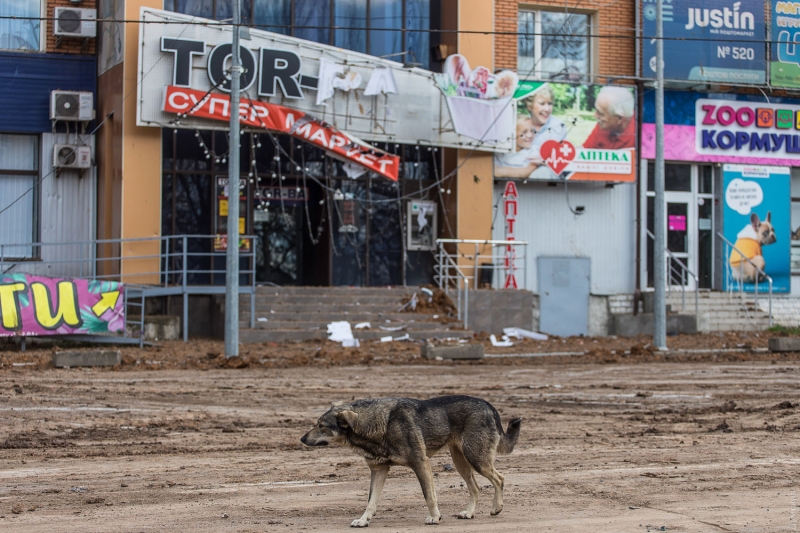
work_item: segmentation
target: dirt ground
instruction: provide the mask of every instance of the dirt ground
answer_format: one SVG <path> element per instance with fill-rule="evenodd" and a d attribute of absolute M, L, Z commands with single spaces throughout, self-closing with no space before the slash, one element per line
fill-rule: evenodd
<path fill-rule="evenodd" d="M 333 400 L 386 396 L 430 397 L 443 394 L 467 394 L 487 398 L 505 421 L 516 416 L 524 417 L 520 441 L 512 455 L 498 457 L 497 469 L 505 475 L 505 510 L 490 518 L 491 489 L 486 479 L 478 478 L 482 491 L 475 520 L 459 521 L 454 516 L 466 506 L 468 494 L 445 451 L 432 458 L 443 524 L 423 526 L 427 512 L 418 483 L 409 469 L 393 468 L 370 528 L 391 531 L 510 532 L 530 531 L 575 532 L 798 532 L 797 481 L 800 477 L 800 354 L 772 354 L 765 350 L 771 332 L 670 337 L 668 353 L 654 352 L 647 339 L 580 338 L 527 341 L 506 349 L 487 346 L 487 354 L 519 353 L 520 357 L 491 357 L 478 362 L 428 361 L 419 357 L 419 346 L 413 343 L 365 344 L 359 349 L 343 349 L 331 343 L 243 346 L 240 359 L 225 360 L 220 342 L 169 343 L 143 349 L 123 348 L 123 364 L 105 369 L 54 369 L 49 361 L 56 346 L 31 347 L 23 354 L 10 345 L 0 346 L 0 531 L 33 533 L 183 531 L 188 525 L 193 532 L 344 531 L 365 510 L 370 475 L 362 460 L 345 448 L 306 448 L 298 441 Z"/>

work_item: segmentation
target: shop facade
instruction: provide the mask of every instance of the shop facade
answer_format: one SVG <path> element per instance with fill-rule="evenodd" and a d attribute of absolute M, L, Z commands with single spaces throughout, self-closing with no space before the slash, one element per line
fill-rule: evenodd
<path fill-rule="evenodd" d="M 18 264 L 24 262 L 32 273 L 52 274 L 54 268 L 43 269 L 42 262 L 52 258 L 60 259 L 67 255 L 76 260 L 90 251 L 88 246 L 68 253 L 58 248 L 58 243 L 90 240 L 94 237 L 95 193 L 95 174 L 92 163 L 96 156 L 93 130 L 97 123 L 92 112 L 96 99 L 96 65 L 94 40 L 67 35 L 54 35 L 56 2 L 37 1 L 11 3 L 2 7 L 3 20 L 0 24 L 0 101 L 4 113 L 0 121 L 0 243 L 4 262 L 9 262 L 2 272 L 13 272 Z M 57 273 L 72 276 L 78 269 L 61 266 Z M 82 6 L 90 12 L 95 8 L 95 1 L 86 1 Z"/>
<path fill-rule="evenodd" d="M 748 225 L 764 223 L 767 219 L 774 230 L 775 241 L 760 243 L 766 265 L 764 270 L 773 280 L 773 291 L 778 294 L 798 294 L 798 286 L 791 274 L 797 271 L 791 260 L 796 227 L 800 222 L 794 212 L 792 190 L 798 191 L 800 167 L 796 114 L 800 107 L 800 100 L 787 97 L 768 97 L 758 94 L 713 94 L 697 92 L 668 91 L 665 96 L 665 200 L 668 219 L 666 241 L 672 256 L 679 258 L 698 276 L 700 289 L 727 290 L 737 286 L 733 277 L 730 243 L 736 245 L 737 237 Z M 652 183 L 655 135 L 653 95 L 646 94 L 643 114 L 640 216 L 651 233 L 653 228 L 654 193 Z M 647 252 L 641 267 L 641 289 L 652 287 L 652 241 L 644 231 L 640 236 L 640 247 Z M 685 287 L 694 290 L 694 278 L 686 278 Z M 758 290 L 766 292 L 767 286 L 762 282 Z M 745 290 L 754 290 L 750 283 L 745 283 Z"/>

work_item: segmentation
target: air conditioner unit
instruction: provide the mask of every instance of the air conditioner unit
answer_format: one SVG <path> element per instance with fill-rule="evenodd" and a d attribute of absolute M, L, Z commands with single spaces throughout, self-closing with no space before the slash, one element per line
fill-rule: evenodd
<path fill-rule="evenodd" d="M 68 168 L 75 169 L 89 169 L 92 165 L 92 151 L 90 146 L 55 144 L 53 152 L 53 166 L 60 169 Z"/>
<path fill-rule="evenodd" d="M 51 120 L 74 121 L 82 121 L 86 122 L 94 119 L 93 96 L 92 92 L 66 91 L 56 90 L 51 92 L 51 97 L 50 116 Z"/>
<path fill-rule="evenodd" d="M 88 38 L 92 38 L 96 37 L 96 26 L 97 10 L 88 8 L 56 7 L 54 11 L 54 35 L 58 36 Z"/>

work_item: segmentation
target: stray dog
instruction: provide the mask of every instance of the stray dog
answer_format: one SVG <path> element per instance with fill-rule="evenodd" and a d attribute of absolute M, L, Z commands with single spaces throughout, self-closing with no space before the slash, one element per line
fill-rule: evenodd
<path fill-rule="evenodd" d="M 765 261 L 762 254 L 762 245 L 768 245 L 777 241 L 774 229 L 771 223 L 771 212 L 768 212 L 765 220 L 761 221 L 756 213 L 751 213 L 750 223 L 737 234 L 737 239 L 731 252 L 729 261 L 732 271 L 732 278 L 737 281 L 748 282 L 760 281 L 765 277 L 758 272 L 757 268 L 763 272 L 765 268 Z M 745 261 L 745 257 L 751 261 Z"/>
<path fill-rule="evenodd" d="M 364 399 L 345 404 L 336 403 L 318 419 L 317 425 L 300 439 L 302 443 L 311 446 L 322 446 L 335 443 L 347 444 L 364 457 L 371 471 L 371 479 L 368 504 L 363 515 L 351 523 L 351 527 L 367 527 L 375 512 L 381 492 L 391 466 L 407 466 L 414 471 L 420 483 L 429 512 L 425 524 L 436 524 L 441 521 L 429 458 L 444 446 L 448 446 L 455 467 L 466 483 L 470 494 L 470 501 L 466 510 L 459 513 L 458 518 L 473 519 L 480 490 L 472 472 L 477 471 L 494 485 L 494 498 L 491 515 L 496 515 L 503 510 L 503 489 L 504 477 L 493 468 L 496 453 L 507 454 L 512 452 L 519 436 L 521 417 L 511 420 L 506 431 L 503 431 L 499 414 L 493 406 L 484 400 L 466 396 L 445 396 L 423 401 L 407 398 Z"/>

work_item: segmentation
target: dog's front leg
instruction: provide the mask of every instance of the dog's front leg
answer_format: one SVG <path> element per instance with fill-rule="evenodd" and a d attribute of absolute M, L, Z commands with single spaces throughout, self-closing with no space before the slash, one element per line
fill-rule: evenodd
<path fill-rule="evenodd" d="M 426 519 L 426 525 L 431 525 L 441 523 L 441 515 L 438 508 L 432 470 L 428 458 L 424 456 L 411 466 L 417 476 L 421 486 L 425 500 L 429 510 L 429 515 Z"/>
<path fill-rule="evenodd" d="M 361 518 L 355 520 L 351 523 L 351 527 L 368 527 L 370 521 L 376 510 L 379 499 L 389 471 L 389 466 L 381 464 L 379 465 L 369 465 L 371 472 L 371 476 L 370 489 L 367 508 Z"/>

